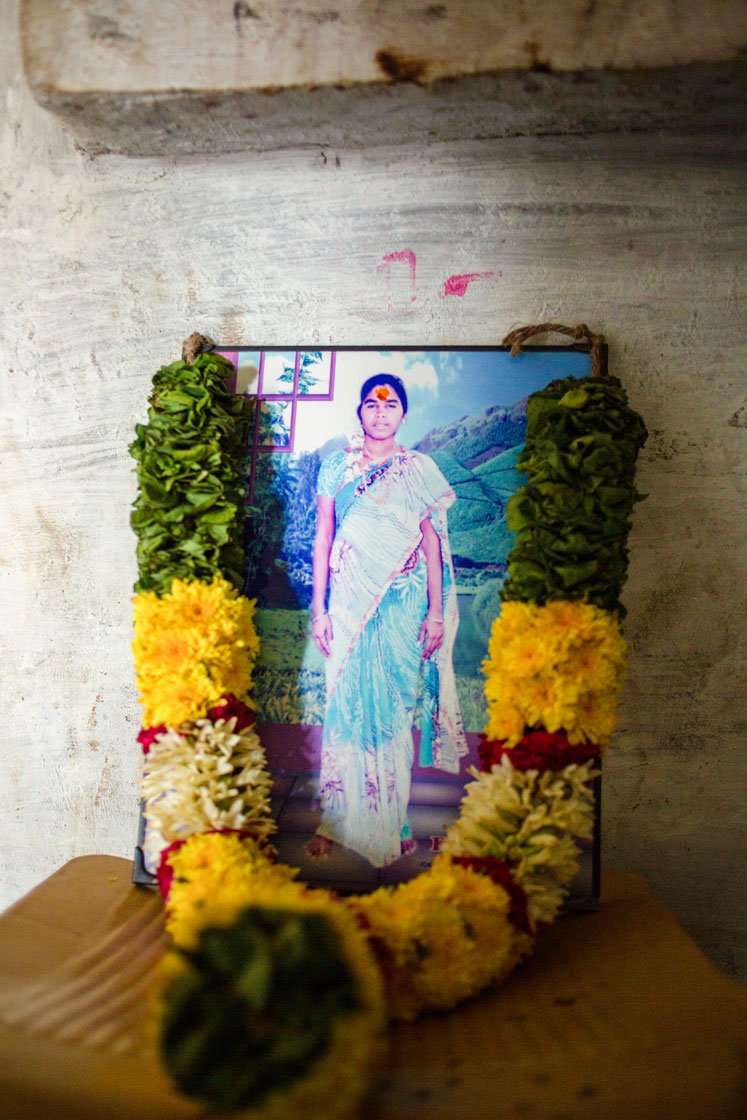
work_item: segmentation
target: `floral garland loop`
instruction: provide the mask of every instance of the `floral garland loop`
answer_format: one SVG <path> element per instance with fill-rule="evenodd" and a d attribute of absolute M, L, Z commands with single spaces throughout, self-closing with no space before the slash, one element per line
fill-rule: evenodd
<path fill-rule="evenodd" d="M 578 841 L 592 837 L 592 780 L 601 751 L 613 733 L 625 658 L 619 595 L 626 569 L 635 459 L 647 433 L 615 378 L 564 379 L 528 398 L 527 441 L 518 465 L 528 480 L 508 502 L 508 527 L 517 532 L 500 614 L 493 624 L 485 670 L 488 725 L 459 813 L 430 869 L 407 883 L 348 898 L 308 888 L 277 860 L 271 844 L 270 777 L 254 723 L 251 679 L 259 648 L 252 601 L 242 596 L 241 466 L 252 407 L 226 387 L 234 367 L 219 355 L 204 351 L 161 369 L 154 378 L 147 425 L 138 425 L 132 449 L 140 487 L 131 522 L 138 538 L 133 654 L 144 718 L 139 740 L 145 753 L 143 796 L 150 831 L 161 851 L 158 875 L 172 940 L 160 983 L 159 1041 L 162 1060 L 179 1088 L 209 1108 L 240 1109 L 246 1117 L 351 1116 L 376 1070 L 385 1018 L 410 1020 L 427 1011 L 448 1009 L 507 976 L 558 912 L 578 865 Z"/>

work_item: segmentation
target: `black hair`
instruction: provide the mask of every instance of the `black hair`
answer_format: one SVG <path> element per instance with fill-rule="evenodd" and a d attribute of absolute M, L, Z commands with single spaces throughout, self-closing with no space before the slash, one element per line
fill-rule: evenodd
<path fill-rule="evenodd" d="M 358 418 L 360 421 L 362 405 L 366 398 L 377 385 L 387 385 L 394 389 L 402 405 L 404 415 L 408 410 L 408 401 L 406 389 L 401 379 L 395 375 L 387 373 L 377 373 L 368 378 L 361 387 L 360 394 L 360 402 L 357 409 Z"/>

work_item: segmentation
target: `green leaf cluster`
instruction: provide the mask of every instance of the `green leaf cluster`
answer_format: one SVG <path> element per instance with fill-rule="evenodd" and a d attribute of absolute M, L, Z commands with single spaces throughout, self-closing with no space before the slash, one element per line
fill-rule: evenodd
<path fill-rule="evenodd" d="M 629 407 L 626 394 L 617 379 L 565 378 L 530 396 L 527 407 L 527 439 L 516 466 L 529 480 L 507 503 L 507 525 L 517 536 L 508 561 L 509 576 L 502 590 L 502 599 L 541 603 L 559 599 L 586 600 L 604 609 L 624 612 L 618 599 L 626 576 L 628 555 L 626 544 L 634 502 L 642 497 L 635 491 L 634 476 L 637 454 L 648 436 L 640 415 Z"/>
<path fill-rule="evenodd" d="M 189 967 L 169 982 L 165 991 L 160 1043 L 164 1063 L 182 1091 L 210 1107 L 229 1110 L 251 1105 L 256 1109 L 270 1092 L 290 1086 L 305 1075 L 313 1061 L 329 1046 L 335 1021 L 360 1007 L 356 983 L 343 955 L 337 934 L 323 915 L 249 906 L 231 926 L 204 929 L 194 950 L 177 949 Z"/>
<path fill-rule="evenodd" d="M 139 491 L 131 516 L 131 524 L 138 538 L 137 551 L 139 578 L 134 590 L 167 593 L 173 579 L 208 580 L 220 574 L 240 589 L 243 585 L 244 557 L 244 491 L 242 468 L 253 404 L 229 391 L 226 381 L 234 369 L 229 362 L 217 353 L 201 353 L 192 365 L 180 360 L 158 370 L 153 380 L 147 424 L 138 424 L 130 452 L 136 460 Z"/>

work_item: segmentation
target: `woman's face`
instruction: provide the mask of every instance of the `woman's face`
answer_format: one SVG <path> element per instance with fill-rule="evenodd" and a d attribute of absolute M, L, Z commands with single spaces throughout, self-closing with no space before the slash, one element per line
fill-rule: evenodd
<path fill-rule="evenodd" d="M 402 404 L 395 390 L 387 384 L 374 386 L 362 403 L 360 413 L 361 424 L 366 435 L 375 439 L 387 439 L 393 437 L 399 428 L 404 417 L 404 412 Z"/>

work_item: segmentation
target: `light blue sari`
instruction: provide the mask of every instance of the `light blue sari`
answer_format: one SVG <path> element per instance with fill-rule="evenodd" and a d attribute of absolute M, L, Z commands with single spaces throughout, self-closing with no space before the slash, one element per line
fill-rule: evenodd
<path fill-rule="evenodd" d="M 329 611 L 333 628 L 332 655 L 326 659 L 327 705 L 324 724 L 320 784 L 322 819 L 319 833 L 361 854 L 375 866 L 384 866 L 401 856 L 401 842 L 411 835 L 407 814 L 413 758 L 413 719 L 419 693 L 422 710 L 420 764 L 456 773 L 466 746 L 451 661 L 458 621 L 456 598 L 445 514 L 455 495 L 430 457 L 405 450 L 363 474 L 351 453 L 335 452 L 322 464 L 318 490 L 334 497 L 336 533 L 330 557 Z M 440 539 L 443 576 L 444 644 L 431 659 L 424 662 L 418 636 L 428 608 L 426 567 L 420 524 L 428 516 Z"/>

